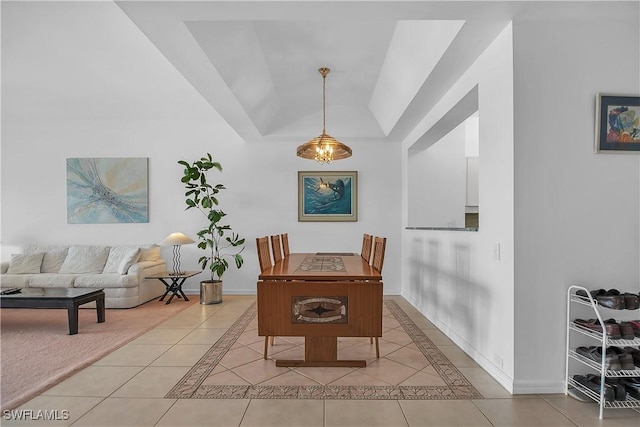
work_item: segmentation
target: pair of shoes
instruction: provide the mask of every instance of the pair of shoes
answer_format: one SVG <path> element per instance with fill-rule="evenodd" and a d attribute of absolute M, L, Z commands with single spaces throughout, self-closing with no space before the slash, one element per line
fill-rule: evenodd
<path fill-rule="evenodd" d="M 620 382 L 625 388 L 627 392 L 631 396 L 636 399 L 640 399 L 640 378 L 634 377 L 632 378 L 620 378 Z"/>
<path fill-rule="evenodd" d="M 607 348 L 607 355 L 610 350 L 617 355 L 622 370 L 635 370 L 635 363 L 634 358 L 631 352 L 627 350 L 614 346 Z"/>
<path fill-rule="evenodd" d="M 640 349 L 635 348 L 631 347 L 624 347 L 624 351 L 631 355 L 634 363 L 635 367 L 640 368 Z"/>
<path fill-rule="evenodd" d="M 592 347 L 580 347 L 576 348 L 576 352 L 586 358 L 594 361 L 598 363 L 602 363 L 602 347 L 590 346 Z M 605 355 L 605 369 L 610 370 L 617 371 L 623 369 L 618 354 L 612 348 L 608 348 Z"/>
<path fill-rule="evenodd" d="M 573 379 L 578 383 L 589 389 L 598 395 L 602 394 L 601 393 L 600 377 L 597 383 L 594 381 L 595 375 L 574 375 Z M 609 384 L 608 386 L 605 381 L 604 394 L 604 401 L 615 401 L 616 397 L 614 389 Z"/>
<path fill-rule="evenodd" d="M 621 384 L 618 378 L 605 378 L 605 387 L 609 387 L 609 386 L 613 389 L 614 393 L 614 398 L 618 401 L 622 401 L 626 400 L 627 391 L 625 385 Z M 600 376 L 596 375 L 587 375 L 587 377 L 591 377 L 590 380 L 599 385 L 601 384 L 601 380 Z"/>
<path fill-rule="evenodd" d="M 631 327 L 634 333 L 635 337 L 640 337 L 640 320 L 631 320 L 623 323 L 628 323 Z"/>
<path fill-rule="evenodd" d="M 611 318 L 604 321 L 605 325 L 617 325 L 620 331 L 620 339 L 631 340 L 635 339 L 635 334 L 630 322 L 622 322 L 618 323 L 615 319 Z"/>
<path fill-rule="evenodd" d="M 625 309 L 634 310 L 640 308 L 640 295 L 626 292 L 622 293 L 616 289 L 610 289 L 608 290 L 602 289 L 592 290 L 590 292 L 593 299 L 597 301 L 599 305 L 610 309 L 621 310 Z M 576 294 L 584 298 L 588 298 L 586 292 L 582 290 L 578 290 Z"/>
<path fill-rule="evenodd" d="M 575 319 L 574 323 L 579 326 L 586 329 L 601 333 L 603 332 L 603 330 L 598 319 L 591 319 L 587 320 L 581 319 Z M 616 323 L 605 323 L 605 328 L 607 336 L 611 339 L 619 339 L 622 337 L 619 325 Z"/>

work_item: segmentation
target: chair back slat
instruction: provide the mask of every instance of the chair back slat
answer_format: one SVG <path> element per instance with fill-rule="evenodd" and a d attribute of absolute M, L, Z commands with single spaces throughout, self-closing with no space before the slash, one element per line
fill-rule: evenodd
<path fill-rule="evenodd" d="M 272 235 L 271 238 L 271 245 L 274 264 L 277 263 L 282 260 L 282 251 L 281 247 L 280 236 L 278 235 Z"/>
<path fill-rule="evenodd" d="M 364 234 L 363 236 L 363 240 L 361 254 L 362 258 L 364 259 L 369 263 L 371 258 L 371 254 L 373 238 L 372 236 L 368 234 Z"/>
<path fill-rule="evenodd" d="M 257 250 L 260 268 L 261 272 L 267 269 L 272 267 L 268 236 L 263 236 L 265 237 L 256 238 Z"/>
<path fill-rule="evenodd" d="M 283 233 L 285 234 L 281 234 L 281 238 L 282 244 L 283 254 L 285 257 L 289 255 L 290 254 L 288 238 L 288 233 Z"/>
<path fill-rule="evenodd" d="M 386 238 L 380 237 L 375 237 L 374 242 L 373 256 L 371 266 L 377 270 L 381 273 L 383 268 L 386 243 Z"/>

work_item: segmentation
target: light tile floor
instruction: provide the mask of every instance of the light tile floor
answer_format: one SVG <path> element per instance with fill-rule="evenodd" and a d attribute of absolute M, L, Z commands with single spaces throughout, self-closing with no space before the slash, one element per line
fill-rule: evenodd
<path fill-rule="evenodd" d="M 606 409 L 604 420 L 599 419 L 597 405 L 577 401 L 562 394 L 512 396 L 405 301 L 399 297 L 393 298 L 438 346 L 485 398 L 470 400 L 327 400 L 275 399 L 170 399 L 163 398 L 189 369 L 255 300 L 255 296 L 225 296 L 222 304 L 193 306 L 18 408 L 32 411 L 35 416 L 38 410 L 57 411 L 59 421 L 16 421 L 3 416 L 2 426 L 23 425 L 48 426 L 66 425 L 81 426 L 390 426 L 627 426 L 639 427 L 640 413 L 627 409 Z M 220 379 L 242 384 L 246 375 L 261 375 L 272 384 L 300 383 L 300 373 L 320 383 L 334 382 L 353 372 L 330 368 L 310 368 L 275 376 L 267 369 L 261 372 L 250 365 L 256 359 L 238 354 L 237 367 L 220 367 Z M 405 372 L 421 368 L 419 359 L 406 349 L 392 357 L 393 345 L 385 349 L 389 366 L 374 375 L 395 375 L 394 382 Z M 261 356 L 261 346 L 256 346 L 255 351 Z"/>

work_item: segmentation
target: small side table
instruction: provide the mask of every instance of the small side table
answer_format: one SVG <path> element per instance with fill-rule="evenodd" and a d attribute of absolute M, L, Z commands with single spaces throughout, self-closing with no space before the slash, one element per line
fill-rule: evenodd
<path fill-rule="evenodd" d="M 165 285 L 166 291 L 158 301 L 163 301 L 166 296 L 171 293 L 170 297 L 165 304 L 169 304 L 175 296 L 182 298 L 186 301 L 190 301 L 189 300 L 182 290 L 182 286 L 186 279 L 202 272 L 200 271 L 187 271 L 177 275 L 169 272 L 148 276 L 145 279 L 158 279 Z"/>

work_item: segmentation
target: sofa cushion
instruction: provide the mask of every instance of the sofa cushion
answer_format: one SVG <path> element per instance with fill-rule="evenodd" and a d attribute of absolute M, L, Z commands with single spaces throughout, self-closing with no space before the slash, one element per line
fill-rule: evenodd
<path fill-rule="evenodd" d="M 139 286 L 138 277 L 133 275 L 123 275 L 116 273 L 103 273 L 101 274 L 79 275 L 74 282 L 74 287 L 79 288 L 123 288 L 134 287 Z"/>
<path fill-rule="evenodd" d="M 160 246 L 155 244 L 151 244 L 149 245 L 144 245 L 140 246 L 141 250 L 141 255 L 140 253 L 139 261 L 155 261 L 160 259 Z"/>
<path fill-rule="evenodd" d="M 57 287 L 64 288 L 73 287 L 74 281 L 78 277 L 78 274 L 71 274 L 49 273 L 43 273 L 39 274 L 31 275 L 29 279 L 29 287 L 34 288 L 53 288 Z"/>
<path fill-rule="evenodd" d="M 102 273 L 113 273 L 126 274 L 130 267 L 138 260 L 140 253 L 140 248 L 135 246 L 115 246 L 110 249 L 109 256 Z"/>
<path fill-rule="evenodd" d="M 19 274 L 15 275 L 11 274 L 4 274 L 0 277 L 2 288 L 11 288 L 15 287 L 20 288 L 24 288 L 28 287 L 29 280 L 33 275 L 25 274 Z"/>
<path fill-rule="evenodd" d="M 78 274 L 101 273 L 103 270 L 108 257 L 110 248 L 106 246 L 75 245 L 70 247 L 66 258 L 59 272 L 63 274 L 77 273 Z"/>
<path fill-rule="evenodd" d="M 28 244 L 24 248 L 24 253 L 32 253 L 43 252 L 44 256 L 40 270 L 43 273 L 58 273 L 67 256 L 69 246 Z"/>
<path fill-rule="evenodd" d="M 6 274 L 36 274 L 40 273 L 41 266 L 44 254 L 42 251 L 37 253 L 13 254 Z"/>

